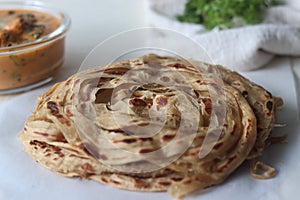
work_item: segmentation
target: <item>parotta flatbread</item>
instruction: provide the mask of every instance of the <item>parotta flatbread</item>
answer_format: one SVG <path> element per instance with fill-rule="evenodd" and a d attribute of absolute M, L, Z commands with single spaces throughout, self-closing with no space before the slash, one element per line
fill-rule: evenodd
<path fill-rule="evenodd" d="M 37 108 L 27 120 L 23 131 L 19 136 L 26 150 L 33 158 L 46 167 L 63 175 L 70 177 L 76 176 L 96 180 L 122 189 L 142 191 L 167 191 L 176 198 L 180 198 L 194 191 L 221 183 L 247 159 L 253 159 L 262 154 L 263 150 L 269 143 L 270 133 L 274 123 L 276 108 L 281 102 L 278 98 L 274 98 L 269 92 L 235 72 L 230 71 L 220 66 L 215 66 L 197 62 L 192 63 L 200 68 L 194 69 L 189 62 L 180 59 L 149 54 L 135 59 L 113 63 L 104 67 L 99 67 L 73 75 L 67 80 L 55 85 L 39 99 Z M 167 148 L 159 153 L 167 160 L 179 156 L 174 161 L 154 170 L 146 170 L 145 166 L 153 166 L 155 159 L 149 161 L 140 155 L 157 151 L 168 145 L 172 140 L 174 145 Z M 130 127 L 141 127 L 149 125 L 149 114 L 151 110 L 153 117 L 150 132 L 157 126 L 163 124 L 162 128 L 152 137 L 140 137 L 130 134 Z M 88 135 L 95 143 L 88 143 L 84 135 L 92 129 L 84 123 L 85 118 L 78 114 L 93 113 L 92 119 L 99 128 L 97 133 Z M 199 158 L 206 136 L 213 137 L 219 129 L 220 133 L 208 154 Z M 121 97 L 127 94 L 123 86 L 131 87 L 132 91 L 128 98 L 115 102 L 113 106 L 111 100 L 113 95 Z M 86 106 L 81 106 L 84 101 L 93 103 L 93 110 L 86 111 Z M 132 171 L 121 170 L 120 166 L 129 169 L 128 167 L 140 169 L 139 173 Z M 179 126 L 181 132 L 186 132 L 179 139 L 175 139 Z M 124 151 L 116 153 L 108 143 Z M 220 80 L 213 74 L 207 73 L 214 70 L 221 76 Z M 217 108 L 222 104 L 226 112 L 221 113 Z M 188 140 L 192 142 L 184 149 L 180 148 Z M 270 170 L 267 175 L 274 176 L 274 169 Z M 197 127 L 192 134 L 188 134 L 193 127 Z M 178 101 L 191 102 L 188 106 Z M 137 156 L 126 156 L 128 151 Z M 184 116 L 183 110 L 190 115 Z M 263 166 L 260 162 L 256 167 Z M 97 145 L 101 144 L 101 151 Z M 181 121 L 186 122 L 182 126 Z M 115 88 L 119 89 L 114 93 Z M 167 84 L 172 80 L 172 84 Z"/>

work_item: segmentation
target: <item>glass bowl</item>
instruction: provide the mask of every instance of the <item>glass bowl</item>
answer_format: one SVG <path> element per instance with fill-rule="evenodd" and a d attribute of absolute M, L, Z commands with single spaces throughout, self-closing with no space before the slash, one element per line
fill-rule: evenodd
<path fill-rule="evenodd" d="M 42 2 L 34 1 L 15 2 L 9 1 L 11 2 L 0 2 L 0 12 L 12 10 L 22 10 L 37 12 L 41 12 L 52 16 L 59 20 L 60 24 L 57 28 L 48 34 L 37 39 L 26 43 L 3 47 L 0 47 L 0 94 L 16 93 L 32 89 L 48 82 L 52 80 L 52 76 L 63 63 L 64 59 L 65 43 L 65 36 L 70 27 L 71 21 L 68 15 L 54 8 L 49 6 Z"/>

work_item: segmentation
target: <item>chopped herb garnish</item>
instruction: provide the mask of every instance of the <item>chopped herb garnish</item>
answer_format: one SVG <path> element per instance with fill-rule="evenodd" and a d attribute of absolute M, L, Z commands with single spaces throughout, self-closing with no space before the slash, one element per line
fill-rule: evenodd
<path fill-rule="evenodd" d="M 17 72 L 13 72 L 11 75 L 12 78 L 15 79 L 21 80 L 21 76 L 23 76 L 21 74 Z"/>
<path fill-rule="evenodd" d="M 14 55 L 10 55 L 9 58 L 13 61 L 16 66 L 25 66 L 26 64 L 26 59 L 22 58 L 18 58 L 20 57 Z"/>
<path fill-rule="evenodd" d="M 216 27 L 221 28 L 230 28 L 240 26 L 247 24 L 256 24 L 261 22 L 263 18 L 263 13 L 266 8 L 270 6 L 279 4 L 279 0 L 188 0 L 185 6 L 185 9 L 183 15 L 177 16 L 177 20 L 184 22 L 197 23 L 202 24 L 208 29 L 212 29 Z"/>

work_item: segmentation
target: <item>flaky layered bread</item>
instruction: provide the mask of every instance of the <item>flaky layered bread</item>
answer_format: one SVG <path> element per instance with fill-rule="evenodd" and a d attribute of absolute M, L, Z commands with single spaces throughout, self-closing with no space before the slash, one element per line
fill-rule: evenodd
<path fill-rule="evenodd" d="M 37 108 L 27 120 L 23 131 L 19 136 L 26 150 L 33 158 L 46 167 L 65 176 L 72 177 L 77 176 L 102 182 L 122 189 L 142 191 L 167 191 L 176 198 L 181 198 L 190 193 L 221 183 L 247 159 L 254 159 L 261 154 L 269 142 L 270 134 L 274 121 L 276 108 L 280 101 L 263 88 L 239 75 L 220 66 L 216 66 L 194 61 L 190 62 L 181 59 L 150 54 L 135 59 L 117 62 L 75 74 L 65 81 L 55 85 L 39 99 Z M 273 170 L 269 175 L 274 175 Z"/>

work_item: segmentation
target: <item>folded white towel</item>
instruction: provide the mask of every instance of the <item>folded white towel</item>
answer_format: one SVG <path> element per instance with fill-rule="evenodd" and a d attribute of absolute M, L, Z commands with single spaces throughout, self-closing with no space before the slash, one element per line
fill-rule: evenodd
<path fill-rule="evenodd" d="M 203 26 L 196 24 L 178 22 L 175 17 L 183 12 L 184 6 L 187 0 L 166 0 L 162 1 L 156 0 L 147 0 L 146 6 L 147 20 L 149 26 L 167 28 L 180 32 L 196 40 L 207 52 L 214 62 L 220 64 L 228 66 L 235 70 L 239 70 L 244 71 L 256 69 L 265 65 L 276 55 L 300 56 L 300 0 L 286 0 L 284 5 L 272 7 L 266 11 L 263 23 L 256 25 L 250 25 L 221 31 L 217 30 L 207 31 Z"/>

